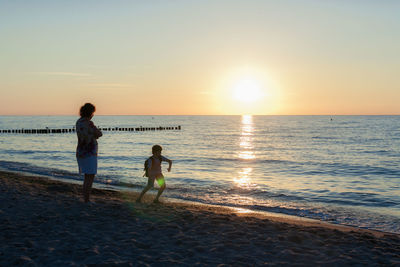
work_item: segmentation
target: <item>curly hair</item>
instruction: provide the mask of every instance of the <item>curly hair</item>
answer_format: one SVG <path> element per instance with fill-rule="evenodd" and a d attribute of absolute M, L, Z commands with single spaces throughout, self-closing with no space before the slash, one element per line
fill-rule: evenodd
<path fill-rule="evenodd" d="M 90 103 L 85 103 L 80 109 L 80 116 L 82 117 L 86 117 L 90 118 L 95 111 L 96 109 L 94 105 Z"/>

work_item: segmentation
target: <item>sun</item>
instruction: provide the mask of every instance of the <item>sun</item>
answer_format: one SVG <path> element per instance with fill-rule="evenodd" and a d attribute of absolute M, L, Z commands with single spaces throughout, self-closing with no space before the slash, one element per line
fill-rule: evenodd
<path fill-rule="evenodd" d="M 218 113 L 226 115 L 241 114 L 263 115 L 276 113 L 281 103 L 279 80 L 274 72 L 262 66 L 260 67 L 253 67 L 245 66 L 228 69 L 221 77 L 215 84 L 214 99 L 215 103 L 214 108 Z"/>
<path fill-rule="evenodd" d="M 236 82 L 233 87 L 233 95 L 234 99 L 240 102 L 251 103 L 252 103 L 258 100 L 263 96 L 261 87 L 260 83 L 256 80 L 251 78 L 243 78 Z"/>

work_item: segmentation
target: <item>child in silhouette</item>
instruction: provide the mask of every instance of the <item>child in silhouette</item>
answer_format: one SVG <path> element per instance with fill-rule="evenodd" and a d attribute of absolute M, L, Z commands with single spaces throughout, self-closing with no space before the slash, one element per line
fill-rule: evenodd
<path fill-rule="evenodd" d="M 144 188 L 136 202 L 141 202 L 142 198 L 146 192 L 154 186 L 154 182 L 156 179 L 160 187 L 157 195 L 153 203 L 159 203 L 159 198 L 162 193 L 166 187 L 165 181 L 164 177 L 162 173 L 161 166 L 162 161 L 165 161 L 169 163 L 168 172 L 171 172 L 172 161 L 165 157 L 161 155 L 162 147 L 159 145 L 154 145 L 152 148 L 152 156 L 148 160 L 148 182 L 146 187 Z"/>

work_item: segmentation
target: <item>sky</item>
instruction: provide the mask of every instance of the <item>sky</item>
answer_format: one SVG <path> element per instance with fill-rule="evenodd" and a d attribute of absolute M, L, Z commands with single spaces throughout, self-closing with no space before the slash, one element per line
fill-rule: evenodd
<path fill-rule="evenodd" d="M 289 0 L 271 1 L 241 0 L 190 0 L 106 1 L 98 0 L 40 1 L 0 0 L 0 115 L 78 115 L 80 105 L 90 101 L 97 107 L 96 115 L 230 115 L 245 114 L 268 115 L 400 115 L 400 1 L 344 0 Z"/>

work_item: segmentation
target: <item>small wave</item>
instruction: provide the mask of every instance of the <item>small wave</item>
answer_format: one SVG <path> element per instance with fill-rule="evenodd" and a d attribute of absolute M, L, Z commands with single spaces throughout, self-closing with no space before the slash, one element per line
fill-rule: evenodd
<path fill-rule="evenodd" d="M 186 163 L 198 162 L 198 160 L 194 159 L 177 159 L 179 160 L 174 160 L 175 162 Z M 206 160 L 206 158 L 203 159 Z"/>
<path fill-rule="evenodd" d="M 361 151 L 362 153 L 369 154 L 386 154 L 391 152 L 387 150 L 368 150 L 366 151 Z"/>
<path fill-rule="evenodd" d="M 393 207 L 398 206 L 398 203 L 393 202 L 391 201 L 387 201 L 377 198 L 373 199 L 375 198 L 354 199 L 356 200 L 344 198 L 346 199 L 344 199 L 336 198 L 338 199 L 319 197 L 318 197 L 313 200 L 320 203 L 322 203 L 333 204 L 343 206 L 356 207 L 354 206 L 363 207 Z"/>
<path fill-rule="evenodd" d="M 11 149 L 7 149 L 2 151 L 5 154 L 51 154 L 60 153 L 64 153 L 63 151 L 39 150 L 19 150 Z"/>
<path fill-rule="evenodd" d="M 20 172 L 39 175 L 43 176 L 47 176 L 55 178 L 69 179 L 76 180 L 80 179 L 80 176 L 76 173 L 74 173 L 58 169 L 50 168 L 46 168 L 38 166 L 33 165 L 28 163 L 20 162 L 0 161 L 0 168 L 4 169 L 4 170 Z"/>
<path fill-rule="evenodd" d="M 380 178 L 400 178 L 400 170 L 398 169 L 382 167 L 378 166 L 362 165 L 353 165 L 342 163 L 327 163 L 309 162 L 304 164 L 304 168 L 305 170 L 301 172 L 303 176 L 312 175 L 320 175 L 343 176 L 348 176 L 361 177 L 366 176 L 370 177 L 372 175 L 376 176 L 380 176 Z M 312 167 L 312 170 L 307 170 L 307 165 L 309 166 L 308 168 Z"/>
<path fill-rule="evenodd" d="M 339 138 L 335 137 L 323 136 L 314 136 L 310 138 L 314 139 L 329 140 L 336 140 Z"/>
<path fill-rule="evenodd" d="M 118 156 L 108 156 L 100 154 L 99 156 L 99 160 L 103 160 L 106 162 L 110 161 L 113 162 L 125 161 L 138 162 L 143 161 L 143 163 L 145 159 L 143 157 L 137 156 L 122 156 L 124 155 Z"/>
<path fill-rule="evenodd" d="M 249 160 L 236 157 L 226 158 L 214 158 L 210 157 L 208 158 L 203 158 L 204 161 L 211 161 L 214 163 L 212 164 L 223 164 L 223 162 L 249 162 Z M 254 164 L 270 163 L 274 163 L 278 164 L 285 163 L 300 163 L 298 162 L 290 161 L 286 160 L 268 159 L 259 159 L 255 158 L 257 159 L 251 159 L 250 161 L 256 163 Z M 191 161 L 194 162 L 199 162 L 198 158 Z M 209 162 L 207 163 L 210 164 Z"/>

